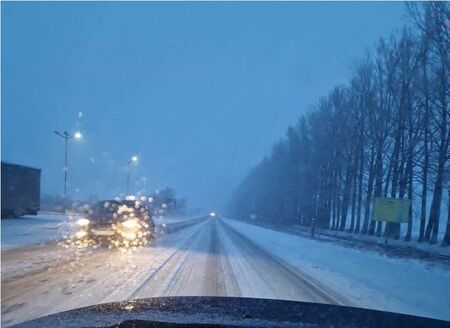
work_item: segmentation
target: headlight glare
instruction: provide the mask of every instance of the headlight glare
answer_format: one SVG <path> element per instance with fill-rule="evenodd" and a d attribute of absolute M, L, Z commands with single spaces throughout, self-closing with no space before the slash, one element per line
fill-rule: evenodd
<path fill-rule="evenodd" d="M 127 228 L 133 228 L 137 227 L 137 223 L 136 220 L 130 219 L 128 220 L 127 220 L 123 222 L 122 223 L 123 226 Z"/>
<path fill-rule="evenodd" d="M 89 224 L 91 222 L 88 219 L 84 218 L 80 218 L 77 222 L 78 225 L 81 226 L 85 226 Z"/>
<path fill-rule="evenodd" d="M 80 239 L 86 236 L 88 234 L 84 231 L 79 231 L 76 233 L 76 237 Z"/>
<path fill-rule="evenodd" d="M 136 235 L 134 232 L 124 232 L 123 234 L 122 232 L 122 236 L 127 239 L 132 240 L 136 239 L 137 236 Z"/>

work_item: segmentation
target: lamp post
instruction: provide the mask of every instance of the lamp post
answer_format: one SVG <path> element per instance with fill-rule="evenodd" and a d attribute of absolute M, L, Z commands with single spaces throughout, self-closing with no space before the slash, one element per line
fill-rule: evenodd
<path fill-rule="evenodd" d="M 64 176 L 64 198 L 66 198 L 67 192 L 67 184 L 68 164 L 68 140 L 72 138 L 78 139 L 82 139 L 82 135 L 80 132 L 76 132 L 73 134 L 71 134 L 66 131 L 61 132 L 57 131 L 54 131 L 55 134 L 60 137 L 64 138 L 65 142 L 65 155 Z"/>
<path fill-rule="evenodd" d="M 133 163 L 138 161 L 138 157 L 137 156 L 133 156 L 128 160 L 127 169 L 127 177 L 126 192 L 127 196 L 129 194 L 129 190 L 130 174 L 130 165 Z"/>

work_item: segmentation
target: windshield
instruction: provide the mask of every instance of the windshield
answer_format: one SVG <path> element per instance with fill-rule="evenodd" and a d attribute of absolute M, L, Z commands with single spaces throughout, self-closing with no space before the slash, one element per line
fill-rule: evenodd
<path fill-rule="evenodd" d="M 117 202 L 106 201 L 102 202 L 96 203 L 92 210 L 93 214 L 107 214 L 114 213 L 116 212 L 118 208 L 118 204 Z"/>
<path fill-rule="evenodd" d="M 2 2 L 1 235 L 2 326 L 10 326 L 46 315 L 107 302 L 171 296 L 220 296 L 310 302 L 394 312 L 450 321 L 450 48 L 450 4 L 446 2 L 72 2 Z"/>

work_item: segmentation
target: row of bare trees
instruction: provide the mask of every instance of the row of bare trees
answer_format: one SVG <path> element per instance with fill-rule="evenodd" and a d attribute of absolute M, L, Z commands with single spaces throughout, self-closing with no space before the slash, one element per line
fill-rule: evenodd
<path fill-rule="evenodd" d="M 439 229 L 446 229 L 443 244 L 450 244 L 450 213 L 444 213 L 450 194 L 450 167 L 449 163 L 450 123 L 449 95 L 450 85 L 450 8 L 447 2 L 429 2 L 421 5 L 409 4 L 407 8 L 410 19 L 401 32 L 379 40 L 373 52 L 358 61 L 347 85 L 337 87 L 317 102 L 313 110 L 301 116 L 296 124 L 288 128 L 286 136 L 274 146 L 272 153 L 250 172 L 237 189 L 233 197 L 230 209 L 235 217 L 257 219 L 265 222 L 310 224 L 314 219 L 321 228 L 412 240 L 413 222 L 419 222 L 418 240 L 437 243 Z M 399 223 L 385 223 L 371 220 L 371 207 L 374 197 L 388 197 L 411 200 L 410 221 L 402 236 Z M 447 221 L 446 227 L 439 227 L 440 221 Z"/>

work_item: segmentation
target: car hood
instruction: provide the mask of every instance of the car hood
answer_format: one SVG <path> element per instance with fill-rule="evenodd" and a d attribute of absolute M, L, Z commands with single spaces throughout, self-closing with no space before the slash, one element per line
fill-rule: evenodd
<path fill-rule="evenodd" d="M 81 308 L 43 317 L 22 323 L 14 327 L 166 327 L 315 327 L 450 327 L 450 322 L 402 314 L 333 305 L 291 301 L 246 298 L 224 297 L 162 297 L 115 302 Z"/>

